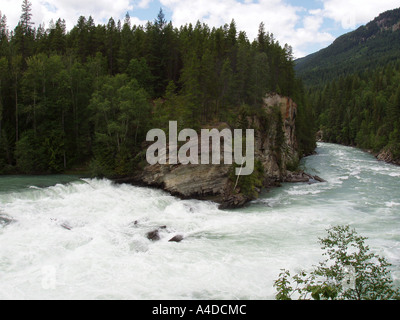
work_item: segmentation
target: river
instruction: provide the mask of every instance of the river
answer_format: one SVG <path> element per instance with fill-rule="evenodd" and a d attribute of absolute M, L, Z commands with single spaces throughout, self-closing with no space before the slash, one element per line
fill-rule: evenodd
<path fill-rule="evenodd" d="M 311 268 L 323 259 L 318 238 L 326 235 L 326 229 L 331 226 L 349 224 L 360 234 L 368 238 L 367 243 L 374 252 L 387 258 L 392 265 L 391 272 L 397 284 L 400 279 L 400 167 L 379 162 L 372 156 L 357 149 L 336 145 L 319 143 L 316 155 L 303 159 L 302 165 L 306 171 L 324 178 L 328 182 L 315 184 L 286 184 L 269 192 L 264 192 L 260 198 L 243 209 L 220 211 L 215 203 L 190 200 L 182 201 L 159 190 L 123 185 L 114 185 L 109 180 L 83 179 L 72 176 L 47 176 L 43 177 L 11 176 L 0 177 L 0 299 L 273 299 L 275 292 L 273 284 L 282 268 L 289 269 L 292 273 Z M 161 241 L 153 242 L 146 238 L 146 233 L 162 226 L 168 227 L 160 230 Z M 177 234 L 185 236 L 181 243 L 167 241 Z"/>

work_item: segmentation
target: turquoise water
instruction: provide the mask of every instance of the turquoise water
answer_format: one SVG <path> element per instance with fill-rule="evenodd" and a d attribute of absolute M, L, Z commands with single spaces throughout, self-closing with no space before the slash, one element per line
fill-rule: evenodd
<path fill-rule="evenodd" d="M 51 175 L 49 176 L 0 176 L 0 194 L 5 194 L 15 192 L 22 192 L 30 188 L 44 188 L 56 185 L 57 184 L 64 184 L 72 182 L 79 180 L 79 176 L 69 175 Z"/>
<path fill-rule="evenodd" d="M 328 182 L 316 184 L 286 184 L 263 195 L 244 209 L 220 211 L 215 203 L 190 200 L 179 200 L 161 191 L 125 185 L 114 185 L 109 180 L 83 179 L 73 176 L 21 177 L 0 177 L 0 216 L 5 222 L 0 224 L 0 299 L 274 299 L 273 283 L 283 268 L 296 272 L 309 268 L 323 260 L 318 238 L 326 235 L 325 230 L 334 225 L 350 224 L 362 235 L 368 237 L 367 243 L 373 251 L 385 257 L 393 264 L 392 275 L 396 281 L 400 281 L 400 168 L 377 161 L 372 156 L 357 149 L 329 144 L 318 144 L 317 155 L 303 159 L 302 165 L 308 172 L 324 178 Z M 146 238 L 146 233 L 162 226 L 168 227 L 160 230 L 160 241 L 152 242 Z M 180 244 L 167 241 L 177 234 L 185 236 Z"/>

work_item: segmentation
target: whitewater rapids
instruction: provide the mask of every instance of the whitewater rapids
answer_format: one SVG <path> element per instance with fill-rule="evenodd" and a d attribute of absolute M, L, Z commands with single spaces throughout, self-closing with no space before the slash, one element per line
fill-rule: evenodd
<path fill-rule="evenodd" d="M 392 265 L 392 274 L 397 284 L 400 279 L 400 168 L 377 161 L 373 156 L 356 149 L 330 144 L 318 144 L 317 155 L 303 159 L 302 165 L 306 171 L 324 178 L 328 182 L 315 184 L 288 184 L 264 194 L 244 209 L 221 211 L 215 203 L 190 200 L 183 201 L 169 195 L 163 191 L 126 185 L 115 185 L 111 181 L 62 176 L 34 177 L 0 177 L 0 299 L 269 299 L 274 299 L 274 283 L 283 267 L 294 273 L 311 267 L 324 259 L 317 239 L 326 235 L 325 230 L 331 226 L 349 224 L 361 235 L 368 237 L 367 243 L 374 252 L 387 258 Z M 145 234 L 162 226 L 168 227 L 160 230 L 160 240 L 155 242 L 148 240 Z M 182 235 L 185 239 L 179 243 L 168 241 L 176 235 Z"/>

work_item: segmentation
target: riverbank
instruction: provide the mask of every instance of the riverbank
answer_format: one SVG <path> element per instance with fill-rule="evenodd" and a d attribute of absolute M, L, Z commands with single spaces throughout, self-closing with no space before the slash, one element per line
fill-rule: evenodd
<path fill-rule="evenodd" d="M 333 143 L 334 144 L 350 147 L 358 148 L 358 149 L 370 154 L 374 156 L 377 160 L 390 164 L 398 166 L 400 166 L 400 158 L 394 156 L 392 151 L 391 151 L 387 148 L 383 149 L 379 152 L 376 152 L 370 149 L 365 149 L 361 148 L 356 145 L 349 145 L 337 143 Z M 328 141 L 324 141 L 322 137 L 324 135 L 320 132 L 318 132 L 317 135 L 317 141 L 323 143 L 332 143 Z"/>

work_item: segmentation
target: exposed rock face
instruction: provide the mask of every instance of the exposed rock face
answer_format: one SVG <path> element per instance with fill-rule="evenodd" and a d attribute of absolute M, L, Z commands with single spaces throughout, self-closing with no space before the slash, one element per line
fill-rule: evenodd
<path fill-rule="evenodd" d="M 324 134 L 322 130 L 321 130 L 317 132 L 316 136 L 316 140 L 319 142 L 323 142 L 324 140 Z"/>
<path fill-rule="evenodd" d="M 178 197 L 205 200 L 211 200 L 219 203 L 221 208 L 231 208 L 240 207 L 252 200 L 254 196 L 244 195 L 239 188 L 235 188 L 235 178 L 232 179 L 233 165 L 225 165 L 221 159 L 221 165 L 159 165 L 147 165 L 143 170 L 133 177 L 115 181 L 122 183 L 131 183 L 161 188 Z M 247 127 L 255 130 L 255 159 L 261 163 L 264 170 L 263 187 L 270 187 L 287 180 L 287 166 L 299 161 L 298 148 L 295 133 L 295 126 L 297 111 L 297 104 L 288 97 L 283 97 L 276 94 L 265 96 L 263 108 L 265 116 L 252 116 L 245 119 L 248 125 Z M 219 130 L 227 124 L 219 124 L 218 123 Z M 257 189 L 257 194 L 261 191 Z"/>
<path fill-rule="evenodd" d="M 158 164 L 151 166 L 147 166 L 136 178 L 147 186 L 160 187 L 174 195 L 184 198 L 189 198 L 206 199 L 211 196 L 224 194 L 228 183 L 228 174 L 231 167 L 230 165 L 178 165 L 163 165 Z"/>
<path fill-rule="evenodd" d="M 285 143 L 290 147 L 292 152 L 296 152 L 295 149 L 297 149 L 297 143 L 296 138 L 294 133 L 295 131 L 295 122 L 297 115 L 297 105 L 292 99 L 275 94 L 267 95 L 264 99 L 264 106 L 268 111 L 272 107 L 276 106 L 280 108 L 282 119 L 284 123 L 283 129 L 285 134 Z"/>
<path fill-rule="evenodd" d="M 378 160 L 393 164 L 398 165 L 400 165 L 400 159 L 396 159 L 391 151 L 392 150 L 386 149 L 384 150 L 382 150 L 377 156 L 377 158 Z"/>
<path fill-rule="evenodd" d="M 264 109 L 269 116 L 269 120 L 267 124 L 257 123 L 258 119 L 254 119 L 256 130 L 256 145 L 255 149 L 256 157 L 262 164 L 264 168 L 266 180 L 274 182 L 283 180 L 287 172 L 287 165 L 299 160 L 298 147 L 295 132 L 295 125 L 297 114 L 297 105 L 292 99 L 275 94 L 267 96 L 264 100 Z M 281 116 L 281 122 L 277 117 Z M 274 118 L 274 113 L 278 112 Z"/>

